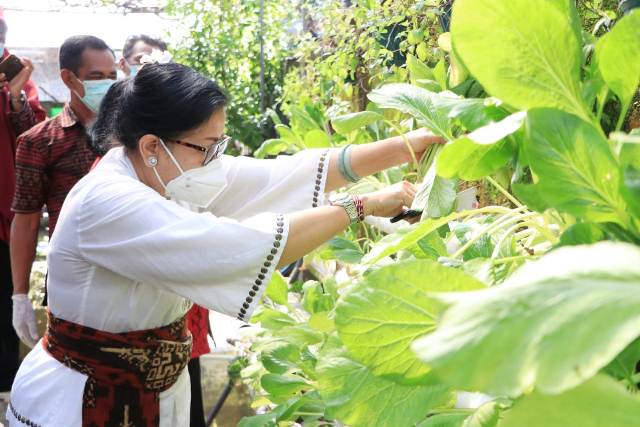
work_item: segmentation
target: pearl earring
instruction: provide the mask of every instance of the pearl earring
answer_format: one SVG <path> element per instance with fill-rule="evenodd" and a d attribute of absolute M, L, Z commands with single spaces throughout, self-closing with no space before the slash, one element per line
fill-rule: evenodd
<path fill-rule="evenodd" d="M 157 165 L 157 161 L 158 162 L 156 157 L 149 157 L 148 162 L 149 166 L 151 167 L 155 167 Z"/>

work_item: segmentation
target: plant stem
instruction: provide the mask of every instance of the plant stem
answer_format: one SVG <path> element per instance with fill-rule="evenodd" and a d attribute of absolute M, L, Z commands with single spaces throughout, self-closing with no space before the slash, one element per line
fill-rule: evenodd
<path fill-rule="evenodd" d="M 517 211 L 512 211 L 505 215 L 491 224 L 487 227 L 486 227 L 463 245 L 450 257 L 454 259 L 460 256 L 470 247 L 484 235 L 492 233 L 498 229 L 511 224 L 514 222 L 523 222 L 523 219 L 536 214 L 532 212 L 522 214 L 518 214 Z M 514 214 L 519 216 L 513 217 Z"/>
<path fill-rule="evenodd" d="M 516 224 L 515 224 L 505 231 L 503 233 L 496 244 L 492 253 L 491 258 L 494 258 L 498 256 L 500 252 L 500 250 L 505 241 L 509 236 L 513 236 L 514 237 L 516 236 L 515 231 L 522 226 L 518 223 Z"/>
<path fill-rule="evenodd" d="M 523 204 L 520 202 L 514 197 L 503 187 L 496 181 L 492 178 L 490 176 L 486 176 L 485 179 L 495 187 L 497 188 L 499 192 L 503 194 L 504 196 L 518 207 L 523 207 Z"/>
<path fill-rule="evenodd" d="M 367 225 L 365 223 L 361 223 L 362 228 L 366 239 L 369 240 L 370 240 L 370 236 L 369 234 Z M 362 246 L 361 249 L 362 251 Z"/>
<path fill-rule="evenodd" d="M 300 412 L 296 411 L 295 414 L 301 416 L 323 416 L 324 414 L 324 412 L 320 413 L 308 412 Z"/>
<path fill-rule="evenodd" d="M 465 408 L 447 408 L 445 409 L 433 409 L 430 411 L 430 415 L 445 414 L 461 414 L 459 413 L 465 414 L 470 413 L 468 414 L 475 412 L 475 409 Z"/>
<path fill-rule="evenodd" d="M 542 255 L 537 254 L 531 255 L 526 254 L 528 255 L 523 255 L 507 257 L 499 258 L 491 261 L 495 264 L 503 264 L 513 262 L 520 260 L 523 260 L 535 258 L 542 256 Z"/>
<path fill-rule="evenodd" d="M 599 100 L 598 102 L 598 106 L 596 120 L 597 118 L 597 124 L 600 124 L 601 121 L 604 108 L 609 91 L 608 87 L 605 92 L 601 102 Z"/>
<path fill-rule="evenodd" d="M 534 228 L 540 232 L 550 243 L 554 244 L 558 242 L 558 238 L 551 234 L 549 232 L 545 227 L 543 227 L 536 223 L 531 221 L 523 221 L 521 225 L 533 228 Z"/>
<path fill-rule="evenodd" d="M 419 164 L 414 151 L 408 139 L 399 127 L 389 120 L 384 119 L 384 122 L 395 130 L 399 135 L 402 139 L 406 146 L 412 158 L 413 164 L 414 162 L 416 173 L 418 170 Z"/>
<path fill-rule="evenodd" d="M 623 107 L 620 113 L 616 126 L 616 131 L 620 131 L 621 129 L 627 114 L 629 107 L 628 103 L 627 105 Z"/>

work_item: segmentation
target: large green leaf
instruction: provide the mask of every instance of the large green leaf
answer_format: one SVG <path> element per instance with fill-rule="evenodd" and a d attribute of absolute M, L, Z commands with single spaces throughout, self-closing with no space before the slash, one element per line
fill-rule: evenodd
<path fill-rule="evenodd" d="M 307 148 L 323 148 L 331 146 L 331 140 L 325 131 L 318 129 L 314 129 L 304 134 L 304 146 Z"/>
<path fill-rule="evenodd" d="M 624 379 L 629 380 L 629 384 L 633 385 L 636 383 L 633 379 L 634 374 L 636 373 L 636 367 L 640 361 L 640 339 L 636 339 L 607 366 L 602 371 L 618 379 Z"/>
<path fill-rule="evenodd" d="M 422 218 L 439 218 L 448 215 L 454 210 L 456 198 L 457 179 L 444 178 L 436 174 L 436 168 L 434 164 L 428 171 L 424 178 L 423 182 L 419 184 L 416 195 L 411 207 L 417 209 L 423 209 Z"/>
<path fill-rule="evenodd" d="M 322 414 L 324 410 L 321 398 L 316 391 L 311 391 L 302 395 L 298 395 L 277 406 L 275 409 L 268 413 L 249 417 L 243 417 L 237 427 L 276 427 L 279 421 L 294 421 L 301 417 L 315 416 L 319 418 Z M 314 426 L 316 424 L 308 423 L 306 419 L 304 425 Z"/>
<path fill-rule="evenodd" d="M 636 169 L 640 170 L 640 129 L 633 129 L 629 134 L 618 132 L 611 134 L 610 137 L 619 147 L 619 159 L 622 167 L 631 166 Z"/>
<path fill-rule="evenodd" d="M 277 415 L 273 413 L 267 413 L 249 417 L 244 417 L 239 421 L 238 427 L 277 427 L 276 421 Z"/>
<path fill-rule="evenodd" d="M 416 247 L 411 252 L 418 258 L 429 258 L 435 261 L 440 257 L 449 255 L 448 253 L 445 242 L 440 236 L 436 230 L 418 241 Z"/>
<path fill-rule="evenodd" d="M 633 213 L 636 226 L 636 230 L 640 230 L 640 169 L 637 169 L 630 165 L 623 169 L 623 184 L 621 189 L 623 197 L 624 197 Z"/>
<path fill-rule="evenodd" d="M 501 411 L 500 410 L 500 404 L 495 401 L 490 401 L 480 406 L 472 415 L 471 415 L 466 419 L 462 425 L 462 427 L 494 427 L 497 425 Z"/>
<path fill-rule="evenodd" d="M 333 128 L 338 132 L 342 134 L 346 134 L 380 120 L 384 120 L 384 116 L 374 111 L 360 111 L 362 112 L 351 113 L 336 117 L 331 121 Z"/>
<path fill-rule="evenodd" d="M 322 123 L 319 123 L 318 117 L 313 117 L 306 108 L 301 108 L 293 104 L 290 108 L 292 127 L 295 132 L 301 134 L 305 134 L 310 131 L 315 129 L 319 130 L 323 127 Z"/>
<path fill-rule="evenodd" d="M 339 237 L 335 237 L 328 242 L 325 249 L 320 254 L 320 258 L 328 260 L 334 259 L 345 263 L 354 264 L 360 262 L 363 256 L 363 252 L 359 246 L 350 240 Z"/>
<path fill-rule="evenodd" d="M 437 100 L 436 94 L 420 87 L 402 83 L 394 83 L 385 85 L 373 91 L 368 95 L 369 99 L 383 108 L 392 108 L 411 115 L 416 118 L 421 125 L 426 127 L 436 134 L 449 139 L 453 139 L 451 126 L 448 119 L 447 114 L 436 106 Z"/>
<path fill-rule="evenodd" d="M 595 243 L 605 239 L 605 232 L 596 224 L 586 222 L 588 223 L 575 223 L 564 231 L 560 239 L 560 244 L 563 246 L 572 246 Z"/>
<path fill-rule="evenodd" d="M 455 50 L 469 70 L 490 94 L 521 110 L 537 107 L 555 107 L 578 115 L 589 121 L 590 111 L 581 98 L 580 73 L 582 61 L 580 27 L 573 13 L 569 13 L 568 0 L 538 0 L 534 6 L 530 0 L 457 0 L 454 5 L 451 31 Z"/>
<path fill-rule="evenodd" d="M 640 11 L 636 10 L 621 19 L 610 32 L 603 36 L 596 45 L 596 53 L 599 70 L 607 85 L 620 98 L 624 112 L 636 93 L 640 82 Z"/>
<path fill-rule="evenodd" d="M 640 129 L 634 129 L 629 134 L 619 133 L 614 133 L 611 137 L 619 145 L 619 160 L 622 166 L 623 178 L 621 187 L 622 193 L 636 222 L 636 229 L 640 231 Z"/>
<path fill-rule="evenodd" d="M 628 427 L 637 425 L 640 418 L 640 398 L 631 394 L 609 377 L 599 375 L 576 388 L 556 396 L 550 396 L 534 392 L 518 401 L 511 410 L 505 412 L 498 427 Z"/>
<path fill-rule="evenodd" d="M 287 420 L 294 421 L 302 417 L 304 420 L 304 425 L 315 426 L 307 417 L 320 418 L 324 412 L 324 405 L 318 391 L 307 391 L 305 394 L 296 396 L 290 399 L 284 404 L 278 406 L 274 412 L 277 414 L 277 421 L 285 421 Z"/>
<path fill-rule="evenodd" d="M 449 96 L 440 98 L 439 104 L 447 113 L 449 119 L 456 119 L 462 127 L 469 131 L 479 128 L 493 122 L 501 120 L 508 116 L 508 112 L 504 108 L 500 106 L 501 101 L 493 98 L 486 98 L 482 99 L 476 98 L 472 98 L 462 99 Z M 448 95 L 452 95 L 451 91 Z"/>
<path fill-rule="evenodd" d="M 505 110 L 498 106 L 499 101 L 491 98 L 486 99 L 472 98 L 467 99 L 459 97 L 454 93 L 449 91 L 437 93 L 413 85 L 402 83 L 391 83 L 383 86 L 371 92 L 367 97 L 382 108 L 392 108 L 414 116 L 421 126 L 425 126 L 435 133 L 449 140 L 453 140 L 453 123 L 456 119 L 465 129 L 472 130 L 496 120 L 500 120 L 506 116 Z"/>
<path fill-rule="evenodd" d="M 499 122 L 489 124 L 451 142 L 444 147 L 437 160 L 437 170 L 439 175 L 447 178 L 456 177 L 467 180 L 477 180 L 494 172 L 505 165 L 508 160 L 513 156 L 515 149 L 511 143 L 504 138 L 520 129 L 526 116 L 523 111 L 509 116 Z"/>
<path fill-rule="evenodd" d="M 284 305 L 287 305 L 288 301 L 288 286 L 287 282 L 280 272 L 276 271 L 273 275 L 268 285 L 265 293 L 273 302 Z"/>
<path fill-rule="evenodd" d="M 432 69 L 425 64 L 414 56 L 408 53 L 406 63 L 410 76 L 412 84 L 416 84 L 420 80 L 436 80 Z"/>
<path fill-rule="evenodd" d="M 297 346 L 285 340 L 276 339 L 270 340 L 264 343 L 258 343 L 253 350 L 259 352 L 261 362 L 265 368 L 270 372 L 278 374 L 283 374 L 289 371 L 297 368 L 300 357 L 300 351 Z"/>
<path fill-rule="evenodd" d="M 288 142 L 282 139 L 270 139 L 263 142 L 258 149 L 254 153 L 255 158 L 264 158 L 267 156 L 274 156 L 284 152 L 295 146 Z"/>
<path fill-rule="evenodd" d="M 418 424 L 417 423 L 417 427 L 461 427 L 463 423 L 467 417 L 467 413 L 444 413 L 440 414 L 435 414 L 429 417 L 425 420 Z"/>
<path fill-rule="evenodd" d="M 304 294 L 302 302 L 303 306 L 307 312 L 312 314 L 331 310 L 334 306 L 334 298 L 330 293 L 326 292 L 323 285 L 319 282 L 311 280 L 306 282 L 303 286 Z"/>
<path fill-rule="evenodd" d="M 281 140 L 288 142 L 292 145 L 296 145 L 302 142 L 300 137 L 295 133 L 294 133 L 292 129 L 287 126 L 282 124 L 277 124 L 275 128 L 279 135 Z"/>
<path fill-rule="evenodd" d="M 307 381 L 300 377 L 295 375 L 283 375 L 270 373 L 262 376 L 261 379 L 261 386 L 273 397 L 284 398 L 288 398 L 292 395 L 310 387 Z"/>
<path fill-rule="evenodd" d="M 502 285 L 482 291 L 439 295 L 440 300 L 453 305 L 443 315 L 435 332 L 417 341 L 413 347 L 420 357 L 432 367 L 434 373 L 453 386 L 468 390 L 480 390 L 495 395 L 517 396 L 534 387 L 542 393 L 557 394 L 576 386 L 594 375 L 640 334 L 640 248 L 622 243 L 601 242 L 590 246 L 564 247 L 550 253 L 538 261 L 526 264 Z"/>
<path fill-rule="evenodd" d="M 256 308 L 251 320 L 252 323 L 260 323 L 262 327 L 269 329 L 275 330 L 294 325 L 298 322 L 286 313 L 261 305 Z"/>
<path fill-rule="evenodd" d="M 318 390 L 326 404 L 328 417 L 338 419 L 343 423 L 355 427 L 397 427 L 412 426 L 426 416 L 430 409 L 444 404 L 452 399 L 449 388 L 441 384 L 432 384 L 416 386 L 401 385 L 373 375 L 367 367 L 349 358 L 344 351 L 336 348 L 322 352 L 317 366 L 318 374 Z"/>
<path fill-rule="evenodd" d="M 446 63 L 444 58 L 441 58 L 435 66 L 433 70 L 435 79 L 438 83 L 442 90 L 448 89 L 448 83 L 447 68 Z"/>
<path fill-rule="evenodd" d="M 411 343 L 416 339 L 433 330 L 440 307 L 427 292 L 436 291 L 470 290 L 484 288 L 482 283 L 458 270 L 448 268 L 430 260 L 413 260 L 383 267 L 366 276 L 339 301 L 336 310 L 335 322 L 340 338 L 347 348 L 351 356 L 371 369 L 374 374 L 384 376 L 404 384 L 429 382 L 429 368 L 414 355 L 410 348 Z"/>
<path fill-rule="evenodd" d="M 387 236 L 373 246 L 371 250 L 363 259 L 364 264 L 373 264 L 386 257 L 404 249 L 407 249 L 415 245 L 423 238 L 432 232 L 454 220 L 468 215 L 467 211 L 455 212 L 445 217 L 434 219 L 428 219 L 415 224 L 410 228 L 405 231 L 402 235 L 398 236 L 397 233 Z"/>
<path fill-rule="evenodd" d="M 576 116 L 553 109 L 536 109 L 528 111 L 526 122 L 527 134 L 524 149 L 531 168 L 540 180 L 534 187 L 547 204 L 559 210 L 593 222 L 616 222 L 624 226 L 629 222 L 625 203 L 620 191 L 620 169 L 607 142 L 597 129 Z"/>
<path fill-rule="evenodd" d="M 324 338 L 321 333 L 320 333 L 312 327 L 310 320 L 308 324 L 301 323 L 291 326 L 286 326 L 278 330 L 277 335 L 282 338 L 302 348 L 308 347 L 309 345 L 317 343 L 323 340 Z"/>

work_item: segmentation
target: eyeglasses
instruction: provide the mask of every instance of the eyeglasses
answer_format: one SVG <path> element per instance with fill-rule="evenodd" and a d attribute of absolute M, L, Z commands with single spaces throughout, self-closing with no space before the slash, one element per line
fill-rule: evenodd
<path fill-rule="evenodd" d="M 208 147 L 204 147 L 199 145 L 190 143 L 185 141 L 177 140 L 169 140 L 171 142 L 191 148 L 205 153 L 203 164 L 203 166 L 208 164 L 213 160 L 219 158 L 223 154 L 232 138 L 229 136 L 224 135 L 217 141 L 219 142 L 213 144 Z"/>

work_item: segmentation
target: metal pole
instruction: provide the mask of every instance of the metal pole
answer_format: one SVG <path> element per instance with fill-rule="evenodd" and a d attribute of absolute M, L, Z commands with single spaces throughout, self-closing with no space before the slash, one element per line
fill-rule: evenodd
<path fill-rule="evenodd" d="M 234 381 L 233 379 L 229 379 L 229 381 L 225 387 L 222 392 L 211 411 L 208 415 L 205 424 L 208 427 L 212 425 L 215 418 L 218 414 L 222 407 L 224 403 L 233 389 Z"/>

